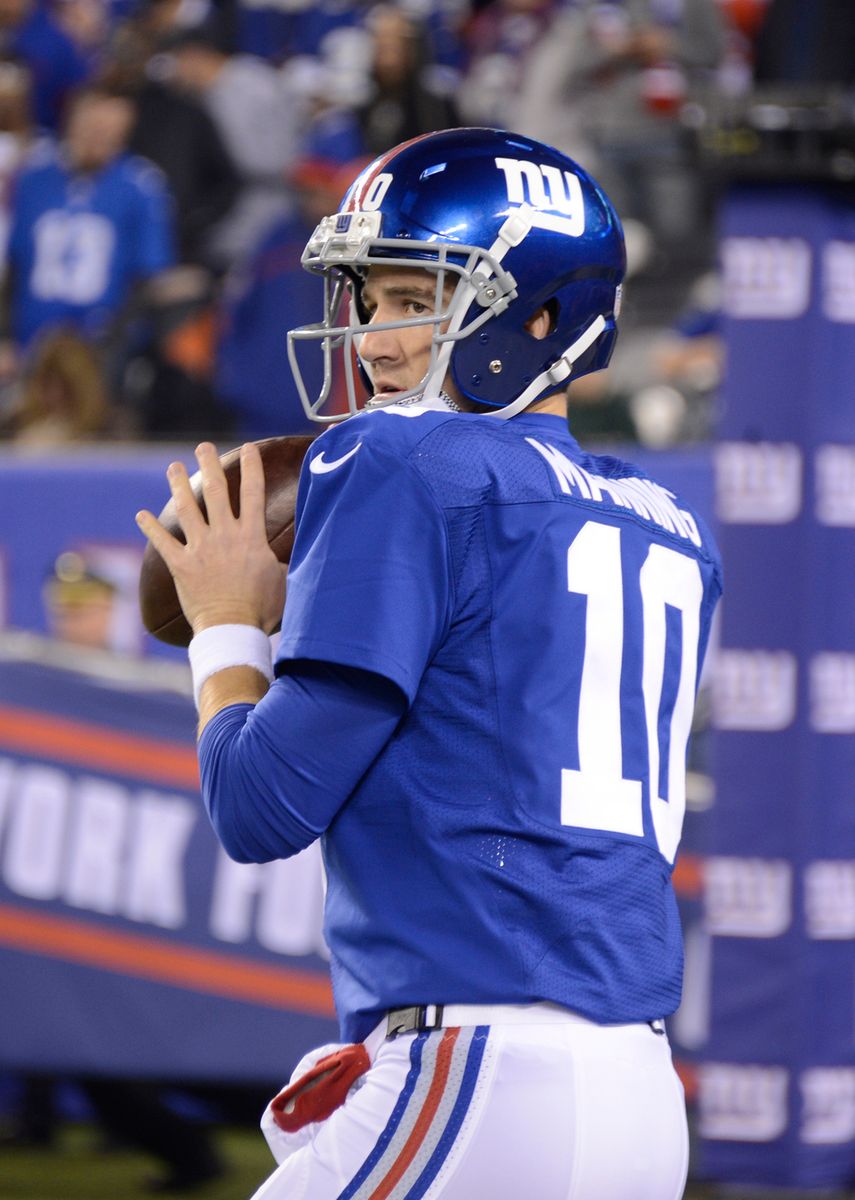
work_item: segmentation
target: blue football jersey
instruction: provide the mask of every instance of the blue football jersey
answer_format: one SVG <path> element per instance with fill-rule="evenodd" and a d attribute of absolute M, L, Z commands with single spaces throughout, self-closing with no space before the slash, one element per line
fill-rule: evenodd
<path fill-rule="evenodd" d="M 43 328 L 65 323 L 75 325 L 88 335 L 99 335 L 127 300 L 132 285 L 172 265 L 175 260 L 172 201 L 160 170 L 144 159 L 123 154 L 91 177 L 73 173 L 52 147 L 21 173 L 16 185 L 8 252 L 15 279 L 12 306 L 13 331 L 17 342 L 26 345 Z"/>
<path fill-rule="evenodd" d="M 322 838 L 328 877 L 326 925 L 337 1005 L 346 1037 L 363 1038 L 384 1010 L 412 1004 L 557 1002 L 601 1023 L 642 1022 L 671 1013 L 679 1003 L 682 971 L 681 933 L 671 878 L 685 806 L 685 757 L 699 671 L 721 582 L 717 550 L 702 522 L 679 499 L 625 462 L 584 454 L 560 417 L 527 413 L 508 421 L 411 404 L 362 414 L 326 432 L 312 447 L 303 469 L 279 660 L 318 659 L 374 671 L 394 681 L 409 701 L 402 722 Z"/>

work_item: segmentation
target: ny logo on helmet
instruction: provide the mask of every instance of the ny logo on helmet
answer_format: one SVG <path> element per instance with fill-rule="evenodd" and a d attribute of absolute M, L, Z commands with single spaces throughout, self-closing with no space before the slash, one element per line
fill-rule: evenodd
<path fill-rule="evenodd" d="M 529 161 L 502 157 L 495 159 L 496 166 L 503 171 L 509 202 L 514 205 L 528 204 L 534 211 L 532 225 L 578 238 L 585 232 L 585 208 L 580 179 L 571 172 L 549 164 L 536 164 Z"/>

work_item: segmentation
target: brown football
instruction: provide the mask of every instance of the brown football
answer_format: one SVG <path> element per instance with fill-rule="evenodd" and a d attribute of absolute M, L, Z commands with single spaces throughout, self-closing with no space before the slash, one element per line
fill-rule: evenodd
<path fill-rule="evenodd" d="M 294 521 L 298 480 L 302 462 L 313 438 L 303 436 L 283 436 L 257 441 L 261 455 L 266 485 L 265 507 L 267 540 L 280 562 L 289 563 L 294 539 Z M 146 548 L 141 569 L 139 593 L 141 614 L 145 628 L 159 640 L 172 645 L 187 646 L 193 634 L 181 610 L 172 577 L 159 553 L 149 544 Z M 221 456 L 233 512 L 238 515 L 240 479 L 239 447 Z M 178 523 L 173 502 L 171 498 L 158 517 L 166 529 L 182 542 L 186 540 Z M 201 494 L 201 476 L 197 471 L 191 478 L 192 487 L 203 514 L 207 512 Z"/>

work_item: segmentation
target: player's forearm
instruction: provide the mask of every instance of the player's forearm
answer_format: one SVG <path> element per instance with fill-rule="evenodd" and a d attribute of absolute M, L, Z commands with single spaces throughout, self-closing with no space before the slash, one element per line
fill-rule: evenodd
<path fill-rule="evenodd" d="M 391 681 L 366 671 L 304 661 L 292 665 L 292 672 L 277 679 L 257 705 L 252 699 L 236 700 L 211 713 L 200 736 L 198 746 L 202 793 L 213 827 L 228 855 L 241 862 L 262 862 L 298 853 L 325 831 L 397 727 L 406 705 L 404 695 Z M 203 685 L 206 692 L 218 675 L 234 675 L 240 668 L 230 668 L 214 675 Z"/>
<path fill-rule="evenodd" d="M 315 840 L 320 830 L 307 825 L 294 810 L 287 797 L 290 780 L 278 769 L 276 759 L 256 730 L 247 727 L 247 721 L 254 708 L 245 702 L 236 702 L 214 713 L 200 739 L 198 746 L 202 795 L 212 825 L 221 844 L 231 858 L 241 863 L 263 862 L 292 856 Z"/>

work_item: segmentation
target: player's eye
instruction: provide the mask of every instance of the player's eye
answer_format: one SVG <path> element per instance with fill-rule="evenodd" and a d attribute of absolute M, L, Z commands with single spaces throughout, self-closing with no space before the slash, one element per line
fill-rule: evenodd
<path fill-rule="evenodd" d="M 418 316 L 422 315 L 428 312 L 429 310 L 427 305 L 417 300 L 410 299 L 410 300 L 405 301 L 405 306 L 413 315 Z"/>

